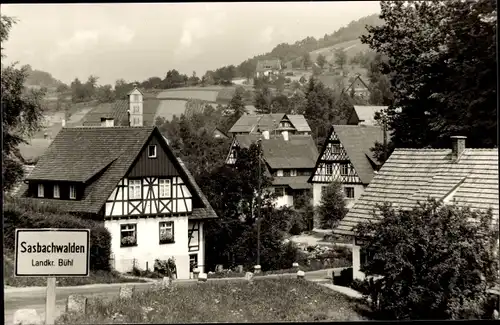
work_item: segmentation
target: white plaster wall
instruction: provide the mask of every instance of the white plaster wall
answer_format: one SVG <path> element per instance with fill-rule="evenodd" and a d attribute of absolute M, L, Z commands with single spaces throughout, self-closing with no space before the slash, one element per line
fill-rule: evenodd
<path fill-rule="evenodd" d="M 289 195 L 285 195 L 275 199 L 274 203 L 275 203 L 277 208 L 288 206 L 293 206 L 293 196 Z"/>
<path fill-rule="evenodd" d="M 146 262 L 148 262 L 148 267 L 153 270 L 155 259 L 166 260 L 171 257 L 175 258 L 177 270 L 177 275 L 179 279 L 189 279 L 188 227 L 188 216 L 183 217 L 167 217 L 114 220 L 105 220 L 105 226 L 111 234 L 111 247 L 114 258 L 115 269 L 120 272 L 127 272 L 131 270 L 133 266 L 133 260 L 136 259 L 136 266 L 141 269 L 146 269 Z M 137 224 L 137 246 L 131 247 L 120 247 L 121 235 L 119 225 L 133 223 Z M 159 223 L 164 221 L 174 221 L 174 237 L 175 243 L 159 245 Z"/>
<path fill-rule="evenodd" d="M 364 273 L 360 271 L 361 264 L 360 251 L 361 247 L 356 245 L 352 245 L 352 261 L 353 275 L 353 279 L 363 280 L 365 279 L 365 275 Z"/>
<path fill-rule="evenodd" d="M 200 249 L 198 253 L 198 266 L 200 270 L 200 272 L 204 273 L 205 271 L 205 242 L 204 229 L 203 225 L 204 226 L 203 222 L 200 222 Z"/>
<path fill-rule="evenodd" d="M 323 186 L 327 186 L 329 184 L 317 183 L 313 183 L 313 206 L 319 206 L 321 201 L 321 190 Z"/>
<path fill-rule="evenodd" d="M 354 189 L 354 198 L 350 199 L 347 199 L 346 197 L 346 205 L 347 209 L 349 209 L 353 206 L 363 193 L 366 187 L 361 184 L 356 184 L 358 185 L 342 185 L 343 189 L 345 187 L 353 187 Z"/>

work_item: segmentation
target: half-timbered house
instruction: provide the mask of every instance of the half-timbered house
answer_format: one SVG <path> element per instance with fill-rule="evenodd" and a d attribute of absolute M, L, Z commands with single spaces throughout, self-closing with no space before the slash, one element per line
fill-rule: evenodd
<path fill-rule="evenodd" d="M 204 222 L 217 216 L 184 164 L 175 157 L 166 140 L 156 127 L 131 127 L 87 127 L 63 128 L 40 159 L 26 181 L 21 197 L 57 207 L 70 213 L 77 213 L 102 222 L 112 235 L 111 246 L 115 269 L 121 272 L 130 271 L 134 265 L 140 269 L 153 268 L 156 259 L 165 260 L 174 257 L 179 279 L 188 279 L 194 262 L 204 272 Z"/>
<path fill-rule="evenodd" d="M 317 206 L 320 204 L 322 196 L 327 186 L 334 181 L 341 182 L 345 195 L 347 208 L 350 208 L 361 195 L 366 187 L 372 179 L 375 173 L 380 168 L 380 163 L 375 157 L 371 149 L 377 141 L 383 143 L 383 132 L 381 128 L 376 126 L 337 125 L 333 125 L 316 163 L 314 171 L 309 180 L 313 187 L 313 205 Z"/>
<path fill-rule="evenodd" d="M 493 226 L 498 229 L 499 206 L 498 180 L 498 149 L 470 149 L 465 146 L 466 137 L 456 136 L 451 139 L 451 149 L 407 149 L 399 148 L 394 151 L 370 183 L 360 198 L 334 230 L 334 234 L 348 240 L 352 245 L 353 276 L 357 279 L 364 279 L 364 274 L 359 270 L 366 259 L 363 255 L 360 246 L 355 237 L 354 227 L 360 222 L 376 222 L 380 215 L 377 205 L 387 203 L 391 204 L 394 209 L 409 210 L 430 198 L 448 204 L 456 204 L 461 207 L 466 207 L 484 212 L 491 208 L 494 221 Z"/>
<path fill-rule="evenodd" d="M 306 191 L 310 191 L 312 186 L 307 182 L 314 168 L 316 160 L 318 156 L 318 152 L 312 136 L 308 135 L 289 135 L 285 130 L 281 133 L 270 135 L 269 131 L 263 131 L 262 134 L 258 133 L 252 134 L 241 134 L 235 135 L 228 155 L 225 163 L 231 165 L 236 163 L 238 148 L 249 148 L 251 144 L 261 140 L 262 155 L 262 159 L 267 168 L 268 175 L 272 177 L 272 186 L 269 190 L 276 193 L 277 197 L 275 203 L 277 207 L 288 206 L 293 206 L 297 196 L 303 195 Z"/>

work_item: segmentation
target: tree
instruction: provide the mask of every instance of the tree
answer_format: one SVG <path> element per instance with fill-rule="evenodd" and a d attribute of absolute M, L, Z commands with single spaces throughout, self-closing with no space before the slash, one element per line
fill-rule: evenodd
<path fill-rule="evenodd" d="M 343 70 L 345 65 L 347 62 L 347 55 L 344 49 L 340 48 L 336 50 L 334 54 L 335 59 L 335 63 L 339 66 L 340 66 L 341 70 Z"/>
<path fill-rule="evenodd" d="M 324 229 L 333 229 L 337 225 L 339 221 L 343 219 L 347 213 L 347 209 L 345 205 L 345 198 L 343 192 L 342 185 L 338 182 L 333 182 L 325 188 L 323 193 L 318 211 L 320 217 L 321 223 L 321 227 Z"/>
<path fill-rule="evenodd" d="M 21 143 L 26 143 L 25 139 L 29 137 L 39 130 L 43 117 L 43 109 L 41 102 L 44 93 L 39 91 L 31 90 L 27 90 L 24 86 L 25 80 L 27 76 L 27 67 L 25 66 L 19 69 L 14 64 L 7 66 L 2 66 L 1 90 L 2 124 L 3 147 L 2 154 L 3 163 L 2 168 L 3 190 L 8 192 L 24 175 L 21 162 L 18 158 L 18 145 Z M 17 21 L 13 18 L 1 15 L 0 19 L 1 23 L 0 28 L 0 37 L 2 49 L 12 27 Z M 2 57 L 5 57 L 2 52 Z"/>
<path fill-rule="evenodd" d="M 482 213 L 451 205 L 446 206 L 434 201 L 428 201 L 408 211 L 398 211 L 386 205 L 380 207 L 381 217 L 375 222 L 358 225 L 356 232 L 359 239 L 365 243 L 361 249 L 370 257 L 361 270 L 368 276 L 379 275 L 384 277 L 368 285 L 365 294 L 371 296 L 373 302 L 372 307 L 384 319 L 410 320 L 429 319 L 437 320 L 448 319 L 475 319 L 484 317 L 484 304 L 486 300 L 486 290 L 498 280 L 498 229 L 492 226 L 493 218 L 491 211 Z"/>
<path fill-rule="evenodd" d="M 419 148 L 427 146 L 438 148 L 449 147 L 449 137 L 453 135 L 466 135 L 469 147 L 493 147 L 497 145 L 497 125 L 492 116 L 496 116 L 497 83 L 496 64 L 496 1 L 490 0 L 466 1 L 452 0 L 454 1 L 412 2 L 386 1 L 381 3 L 381 18 L 387 22 L 382 26 L 368 27 L 369 34 L 362 37 L 362 42 L 369 45 L 371 49 L 387 57 L 387 62 L 381 63 L 381 72 L 389 78 L 394 100 L 389 109 L 389 124 L 391 131 L 391 139 L 396 147 Z"/>
<path fill-rule="evenodd" d="M 97 100 L 101 103 L 110 103 L 114 101 L 115 99 L 115 95 L 113 91 L 112 86 L 108 84 L 108 85 L 101 86 L 97 88 L 96 92 L 96 96 Z"/>
<path fill-rule="evenodd" d="M 316 61 L 319 66 L 323 69 L 325 64 L 327 63 L 326 58 L 324 55 L 320 54 L 319 54 Z"/>
<path fill-rule="evenodd" d="M 306 70 L 307 70 L 309 66 L 310 67 L 312 63 L 309 52 L 307 52 L 302 56 L 303 64 L 303 65 Z"/>
<path fill-rule="evenodd" d="M 254 105 L 257 113 L 260 114 L 267 114 L 271 113 L 271 108 L 272 95 L 270 89 L 266 86 L 265 86 L 260 89 L 256 90 L 254 100 Z"/>

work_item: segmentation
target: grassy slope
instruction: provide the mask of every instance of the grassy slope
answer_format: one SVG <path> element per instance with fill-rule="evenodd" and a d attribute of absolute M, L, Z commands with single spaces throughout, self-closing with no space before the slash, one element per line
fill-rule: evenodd
<path fill-rule="evenodd" d="M 63 277 L 57 278 L 58 282 L 58 286 L 74 286 L 101 283 L 114 283 L 137 282 L 146 282 L 143 280 L 138 280 L 121 277 L 118 273 L 114 272 L 96 271 L 98 272 L 91 272 L 90 277 Z M 40 277 L 14 277 L 14 260 L 10 254 L 4 254 L 4 286 L 21 287 L 42 286 L 46 286 L 46 278 Z"/>
<path fill-rule="evenodd" d="M 114 323 L 160 323 L 237 322 L 324 321 L 347 320 L 361 320 L 365 319 L 357 311 L 358 303 L 340 294 L 313 283 L 296 279 L 280 278 L 276 279 L 262 279 L 256 280 L 251 284 L 247 282 L 211 282 L 182 286 L 175 286 L 168 290 L 160 290 L 138 293 L 130 300 L 117 300 L 106 302 L 92 299 L 88 304 L 86 315 L 71 314 L 62 316 L 56 323 L 61 324 L 69 324 L 84 323 L 91 324 Z"/>

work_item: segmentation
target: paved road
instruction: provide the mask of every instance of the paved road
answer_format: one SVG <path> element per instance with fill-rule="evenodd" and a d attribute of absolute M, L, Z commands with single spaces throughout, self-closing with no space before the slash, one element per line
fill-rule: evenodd
<path fill-rule="evenodd" d="M 5 289 L 4 300 L 4 310 L 5 324 L 13 324 L 13 316 L 16 310 L 21 309 L 36 309 L 39 315 L 45 316 L 45 287 L 36 287 L 34 288 L 21 288 Z M 118 296 L 121 284 L 112 284 L 104 285 L 92 285 L 73 287 L 60 287 L 56 288 L 56 300 L 57 316 L 64 312 L 65 304 L 70 294 L 78 294 L 90 297 L 98 297 L 108 299 Z M 306 273 L 306 279 L 313 281 L 317 281 L 321 282 L 326 281 L 327 274 L 327 270 L 320 270 Z M 154 286 L 154 283 L 134 283 L 136 291 L 144 291 Z M 175 282 L 181 285 L 188 285 L 196 282 L 192 280 L 179 280 Z M 219 281 L 228 279 L 212 279 L 208 281 Z M 241 281 L 241 278 L 234 278 L 233 281 Z M 334 269 L 336 274 L 341 269 Z M 267 276 L 268 277 L 278 277 L 278 275 Z M 259 279 L 260 277 L 254 278 Z"/>

